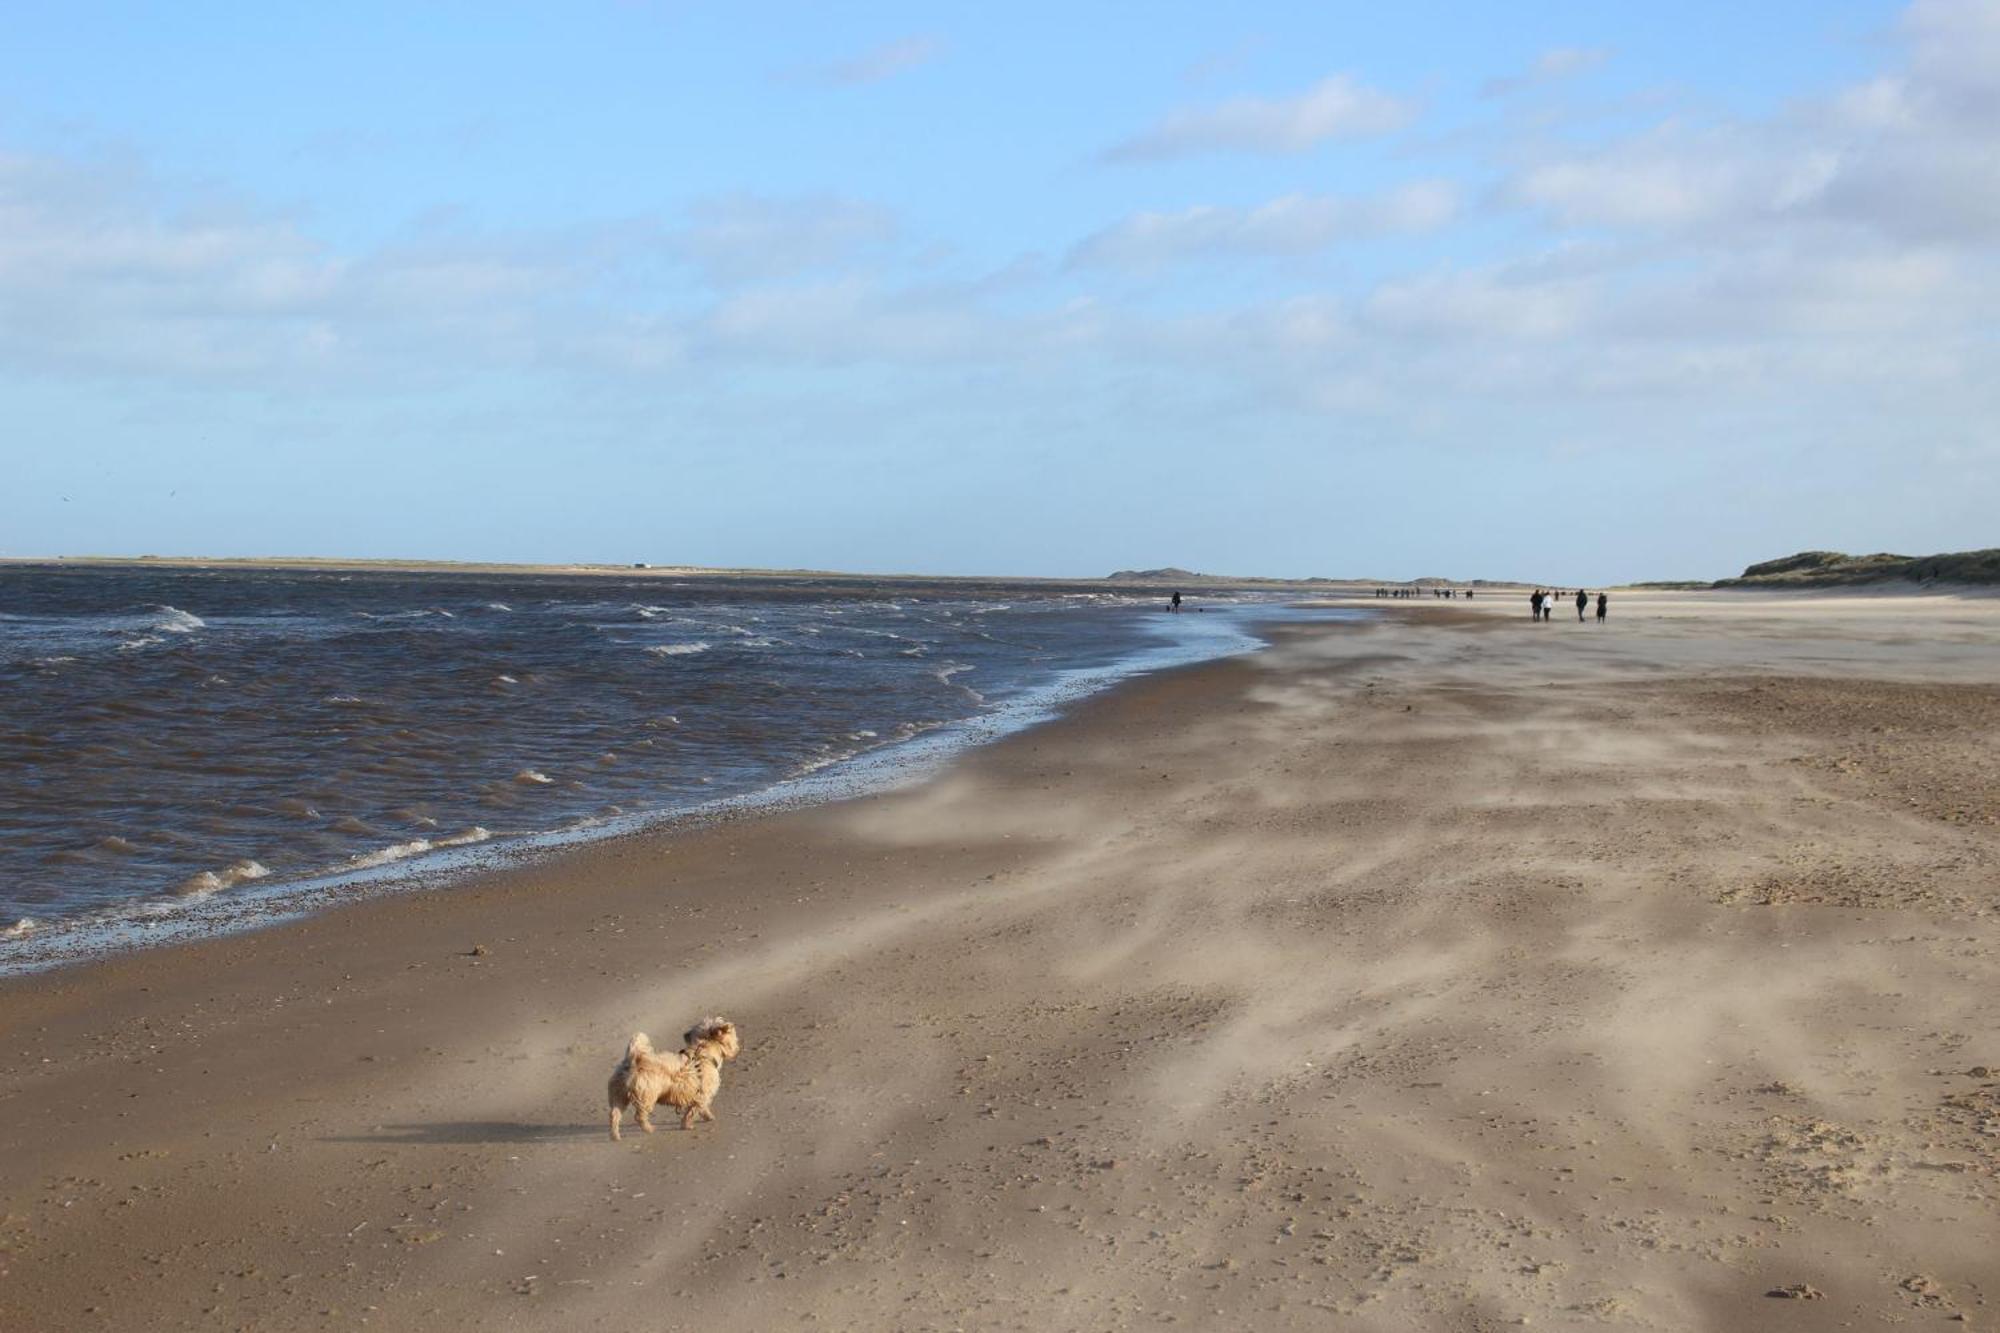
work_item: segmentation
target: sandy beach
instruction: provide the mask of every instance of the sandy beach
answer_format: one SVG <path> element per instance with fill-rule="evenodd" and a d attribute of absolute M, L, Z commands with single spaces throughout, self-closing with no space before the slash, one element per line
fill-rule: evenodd
<path fill-rule="evenodd" d="M 1529 623 L 1523 598 L 1389 605 L 1374 624 L 1284 629 L 1265 653 L 1132 682 L 904 791 L 593 845 L 448 889 L 382 898 L 276 928 L 0 982 L 0 1328 L 929 1328 L 1784 1329 L 2000 1320 L 2000 598 L 1625 593 L 1606 624 Z M 607 1140 L 603 1081 L 635 1028 L 664 1040 L 713 1011 L 744 1032 L 708 1126 Z"/>

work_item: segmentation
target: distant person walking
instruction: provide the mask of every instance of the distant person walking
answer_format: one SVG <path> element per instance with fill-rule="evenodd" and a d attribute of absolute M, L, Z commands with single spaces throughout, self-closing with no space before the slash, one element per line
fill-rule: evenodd
<path fill-rule="evenodd" d="M 1537 588 L 1530 597 L 1531 611 L 1531 619 L 1540 620 L 1542 616 L 1542 608 L 1545 594 Z"/>
<path fill-rule="evenodd" d="M 1608 599 L 1606 593 L 1600 592 L 1596 599 L 1596 619 L 1600 624 L 1606 620 Z"/>
<path fill-rule="evenodd" d="M 1579 623 L 1584 622 L 1586 610 L 1590 599 L 1586 590 L 1579 589 L 1576 594 L 1575 601 Z"/>
<path fill-rule="evenodd" d="M 1172 593 L 1170 601 L 1170 607 L 1173 612 L 1180 612 L 1182 604 L 1182 594 L 1177 590 Z"/>

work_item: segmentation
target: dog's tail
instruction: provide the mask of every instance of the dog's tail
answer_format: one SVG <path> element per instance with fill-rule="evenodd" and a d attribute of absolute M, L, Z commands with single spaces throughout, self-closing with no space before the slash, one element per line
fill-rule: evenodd
<path fill-rule="evenodd" d="M 630 1040 L 625 1057 L 626 1063 L 635 1063 L 642 1055 L 650 1055 L 655 1053 L 647 1034 L 643 1032 L 635 1032 Z"/>

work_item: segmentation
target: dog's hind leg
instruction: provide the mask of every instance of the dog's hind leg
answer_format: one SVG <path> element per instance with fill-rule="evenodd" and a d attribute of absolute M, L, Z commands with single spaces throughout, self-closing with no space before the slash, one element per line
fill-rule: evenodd
<path fill-rule="evenodd" d="M 652 1105 L 642 1100 L 636 1106 L 637 1119 L 640 1128 L 649 1135 L 655 1132 L 655 1127 L 652 1122 L 651 1117 Z"/>
<path fill-rule="evenodd" d="M 609 1118 L 610 1137 L 614 1142 L 621 1141 L 621 1134 L 622 1106 L 615 1102 L 610 1105 Z"/>
<path fill-rule="evenodd" d="M 682 1127 L 684 1131 L 691 1130 L 695 1122 L 700 1106 L 691 1103 L 685 1110 L 682 1119 Z"/>

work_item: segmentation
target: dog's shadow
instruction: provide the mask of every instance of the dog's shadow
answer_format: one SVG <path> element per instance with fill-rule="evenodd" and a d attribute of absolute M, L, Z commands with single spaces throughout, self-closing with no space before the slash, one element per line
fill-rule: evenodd
<path fill-rule="evenodd" d="M 564 1142 L 591 1137 L 604 1138 L 606 1133 L 603 1124 L 537 1124 L 508 1121 L 457 1121 L 379 1126 L 376 1133 L 326 1137 L 327 1142 L 424 1145 L 529 1144 Z"/>

